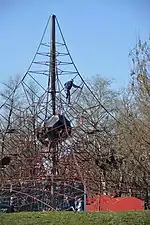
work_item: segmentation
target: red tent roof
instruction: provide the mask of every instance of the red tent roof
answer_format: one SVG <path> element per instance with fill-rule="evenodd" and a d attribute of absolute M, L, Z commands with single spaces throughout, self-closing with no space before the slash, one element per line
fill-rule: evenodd
<path fill-rule="evenodd" d="M 127 197 L 113 198 L 109 196 L 105 195 L 104 195 L 99 196 L 101 197 L 97 196 L 93 198 L 88 198 L 87 211 L 99 211 L 99 209 L 102 211 L 122 211 L 139 210 L 144 210 L 143 203 L 143 201 L 134 197 Z"/>

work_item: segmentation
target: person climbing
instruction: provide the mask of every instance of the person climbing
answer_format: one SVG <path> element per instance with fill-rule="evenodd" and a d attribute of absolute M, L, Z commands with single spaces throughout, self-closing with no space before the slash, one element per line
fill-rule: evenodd
<path fill-rule="evenodd" d="M 77 88 L 81 88 L 81 87 L 76 85 L 73 83 L 73 79 L 69 81 L 64 84 L 64 85 L 66 92 L 66 100 L 68 100 L 68 104 L 70 104 L 70 91 L 72 87 Z"/>

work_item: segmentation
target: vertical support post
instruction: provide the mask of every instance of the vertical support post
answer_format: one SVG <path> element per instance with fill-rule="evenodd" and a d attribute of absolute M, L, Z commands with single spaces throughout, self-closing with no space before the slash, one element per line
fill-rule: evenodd
<path fill-rule="evenodd" d="M 98 203 L 99 201 L 98 206 L 98 211 L 101 211 L 101 201 L 102 187 L 102 175 L 100 171 L 99 174 L 99 198 Z"/>
<path fill-rule="evenodd" d="M 86 184 L 84 182 L 84 212 L 86 212 L 86 197 L 87 193 L 86 188 Z"/>
<path fill-rule="evenodd" d="M 52 107 L 52 114 L 55 115 L 56 113 L 56 55 L 55 30 L 55 20 L 56 16 L 54 15 L 52 15 L 51 18 L 51 43 L 50 47 L 51 45 L 50 53 L 51 51 L 50 58 L 50 71 L 51 89 Z M 52 162 L 51 179 L 51 204 L 54 209 L 56 208 L 56 185 L 54 181 L 56 173 L 56 151 L 57 147 L 55 145 L 51 150 L 52 154 L 51 156 Z M 50 149 L 50 144 L 49 146 L 49 151 Z"/>
<path fill-rule="evenodd" d="M 55 85 L 56 81 L 56 52 L 55 35 L 55 15 L 52 15 L 51 18 L 51 46 L 50 63 L 50 69 L 51 85 L 51 91 L 52 103 L 52 107 L 53 115 L 57 114 L 56 113 L 55 111 L 56 105 L 55 106 L 56 97 L 56 83 Z"/>
<path fill-rule="evenodd" d="M 51 148 L 52 152 L 52 158 L 51 156 L 52 162 L 51 177 L 51 207 L 52 205 L 53 209 L 56 209 L 56 185 L 55 181 L 56 171 L 56 151 L 57 147 L 55 145 L 55 148 L 54 146 L 52 150 Z"/>

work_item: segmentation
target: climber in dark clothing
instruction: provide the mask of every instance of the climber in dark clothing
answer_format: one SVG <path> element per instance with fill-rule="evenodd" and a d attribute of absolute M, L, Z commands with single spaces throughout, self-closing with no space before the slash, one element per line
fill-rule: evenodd
<path fill-rule="evenodd" d="M 69 81 L 64 84 L 64 85 L 66 92 L 66 100 L 68 100 L 69 105 L 70 103 L 70 91 L 72 87 L 76 88 L 80 88 L 80 86 L 78 86 L 73 83 L 73 79 Z"/>

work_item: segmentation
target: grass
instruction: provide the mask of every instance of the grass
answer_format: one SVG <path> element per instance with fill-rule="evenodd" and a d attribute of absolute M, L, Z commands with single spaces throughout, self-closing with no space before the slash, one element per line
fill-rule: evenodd
<path fill-rule="evenodd" d="M 0 225 L 150 225 L 150 211 L 138 211 L 130 212 L 132 211 L 128 212 L 110 212 L 104 213 L 105 212 L 92 213 L 83 213 L 61 212 L 32 213 L 31 212 L 27 213 L 20 213 L 4 214 L 0 214 Z"/>

